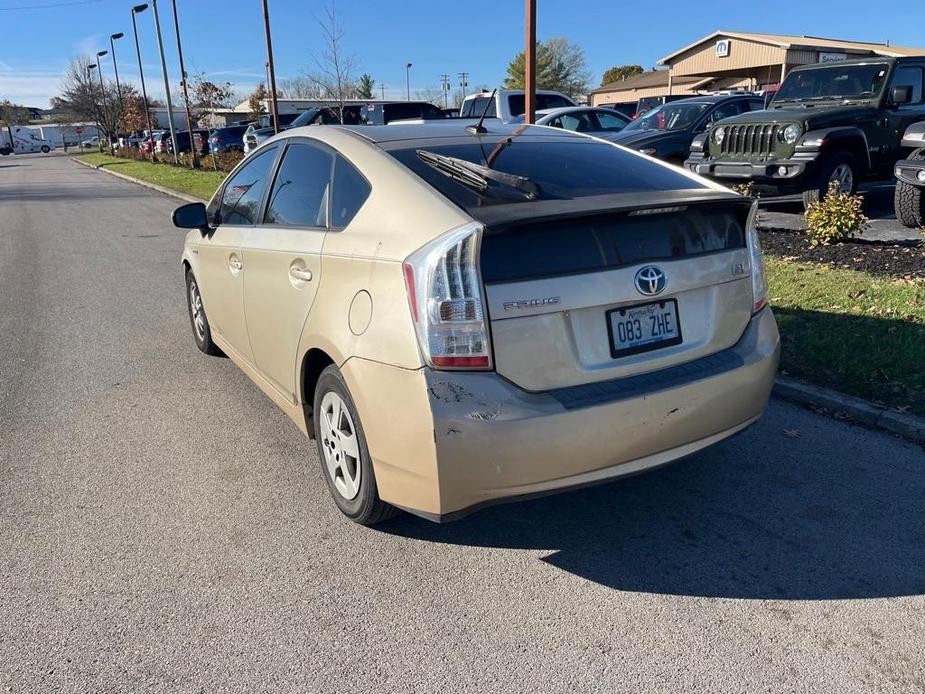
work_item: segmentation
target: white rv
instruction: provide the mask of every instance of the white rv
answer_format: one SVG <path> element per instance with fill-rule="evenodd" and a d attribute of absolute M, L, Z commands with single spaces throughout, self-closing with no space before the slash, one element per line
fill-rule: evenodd
<path fill-rule="evenodd" d="M 5 155 L 13 153 L 17 154 L 34 153 L 38 152 L 47 153 L 55 148 L 55 144 L 42 138 L 40 132 L 35 129 L 22 126 L 8 126 L 0 128 L 0 154 Z"/>

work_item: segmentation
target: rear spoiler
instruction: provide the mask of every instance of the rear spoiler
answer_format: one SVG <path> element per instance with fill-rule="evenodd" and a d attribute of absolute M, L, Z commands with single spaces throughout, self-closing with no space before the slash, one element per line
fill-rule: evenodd
<path fill-rule="evenodd" d="M 689 189 L 685 190 L 625 193 L 585 197 L 568 200 L 541 200 L 525 202 L 496 204 L 466 208 L 466 212 L 486 227 L 485 234 L 497 233 L 506 229 L 523 225 L 572 218 L 595 216 L 612 213 L 623 213 L 638 210 L 653 210 L 662 208 L 683 207 L 702 204 L 719 203 L 750 208 L 753 200 L 730 191 L 710 189 Z"/>

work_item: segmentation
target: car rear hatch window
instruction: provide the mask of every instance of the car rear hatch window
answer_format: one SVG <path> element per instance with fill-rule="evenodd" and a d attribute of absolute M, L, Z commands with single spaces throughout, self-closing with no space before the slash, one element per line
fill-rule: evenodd
<path fill-rule="evenodd" d="M 559 200 L 573 200 L 590 197 L 632 193 L 661 193 L 684 190 L 707 190 L 706 186 L 679 169 L 655 162 L 648 158 L 602 141 L 578 136 L 545 139 L 537 136 L 516 136 L 495 140 L 477 139 L 449 144 L 396 145 L 385 148 L 388 152 L 441 193 L 480 221 L 486 221 L 481 211 L 494 205 Z M 453 173 L 449 167 L 434 166 L 438 157 L 448 162 L 459 160 L 532 182 L 538 190 L 534 196 L 525 195 L 500 181 L 491 181 L 482 190 Z"/>

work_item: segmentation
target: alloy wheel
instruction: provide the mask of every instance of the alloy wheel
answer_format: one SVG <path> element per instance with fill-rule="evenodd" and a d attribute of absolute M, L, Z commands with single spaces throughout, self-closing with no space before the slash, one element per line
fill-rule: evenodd
<path fill-rule="evenodd" d="M 349 501 L 355 498 L 359 492 L 361 479 L 360 451 L 358 438 L 355 426 L 347 406 L 337 393 L 330 391 L 323 396 L 321 404 L 320 421 L 322 448 L 327 470 L 334 487 L 343 498 Z"/>
<path fill-rule="evenodd" d="M 196 281 L 191 279 L 189 287 L 189 294 L 190 306 L 192 313 L 194 328 L 198 339 L 201 341 L 205 338 L 205 315 L 203 309 L 201 297 Z"/>
<path fill-rule="evenodd" d="M 832 172 L 829 179 L 829 184 L 836 181 L 839 193 L 848 193 L 852 192 L 854 185 L 853 172 L 850 166 L 845 163 L 840 163 Z"/>

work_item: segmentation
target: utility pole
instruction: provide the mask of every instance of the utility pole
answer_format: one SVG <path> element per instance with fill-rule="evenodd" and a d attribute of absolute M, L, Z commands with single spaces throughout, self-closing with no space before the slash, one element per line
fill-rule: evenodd
<path fill-rule="evenodd" d="M 132 8 L 132 18 L 133 30 L 135 41 L 143 99 L 143 103 L 148 131 L 147 138 L 151 140 L 151 157 L 153 163 L 155 159 L 153 136 L 153 132 L 143 72 L 142 61 L 137 31 L 136 14 L 145 11 L 148 7 L 147 3 L 143 3 Z"/>
<path fill-rule="evenodd" d="M 381 95 L 382 100 L 385 100 L 385 87 L 384 83 L 380 83 Z"/>
<path fill-rule="evenodd" d="M 267 64 L 269 75 L 269 82 L 270 96 L 274 133 L 279 133 L 279 119 L 274 66 L 273 57 L 269 15 L 268 0 L 263 0 L 264 19 L 268 60 Z"/>
<path fill-rule="evenodd" d="M 410 70 L 412 66 L 412 63 L 408 62 L 405 67 L 406 67 L 406 100 L 410 102 Z"/>
<path fill-rule="evenodd" d="M 190 145 L 191 159 L 191 169 L 197 168 L 199 164 L 198 154 L 193 135 L 192 120 L 187 82 L 187 74 L 185 70 L 180 34 L 176 0 L 172 0 L 172 7 L 173 11 L 181 75 L 181 83 L 185 105 L 187 125 Z"/>
<path fill-rule="evenodd" d="M 443 96 L 444 94 L 444 109 L 448 108 L 448 93 L 450 88 L 450 84 L 449 75 L 446 73 L 441 74 Z"/>
<path fill-rule="evenodd" d="M 173 117 L 172 103 L 167 69 L 162 38 L 157 5 L 157 0 L 151 0 L 154 16 L 157 36 L 159 47 L 163 73 L 170 133 L 175 164 L 179 164 L 178 149 L 178 144 L 175 132 Z"/>
<path fill-rule="evenodd" d="M 469 72 L 459 72 L 458 75 L 459 79 L 459 83 L 462 93 L 463 100 L 465 99 L 468 85 Z"/>
<path fill-rule="evenodd" d="M 525 77 L 525 104 L 524 123 L 529 124 L 535 123 L 535 92 L 536 70 L 536 0 L 525 0 Z"/>

